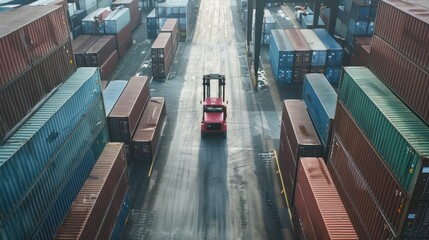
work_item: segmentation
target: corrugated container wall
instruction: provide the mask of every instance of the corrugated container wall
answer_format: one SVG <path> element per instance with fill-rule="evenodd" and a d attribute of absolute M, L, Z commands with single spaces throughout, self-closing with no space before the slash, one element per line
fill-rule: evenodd
<path fill-rule="evenodd" d="M 122 6 L 129 9 L 130 13 L 130 15 L 131 29 L 134 30 L 138 27 L 141 21 L 142 16 L 138 5 L 139 5 L 139 1 L 137 0 L 117 0 L 112 3 L 112 7 L 116 8 L 120 6 Z"/>
<path fill-rule="evenodd" d="M 106 116 L 108 116 L 110 112 L 113 108 L 129 81 L 125 80 L 114 80 L 109 83 L 109 84 L 105 89 L 103 93 L 103 97 L 105 106 Z"/>
<path fill-rule="evenodd" d="M 293 79 L 292 73 L 293 69 L 294 59 L 294 49 L 286 34 L 284 30 L 280 29 L 271 30 L 270 46 L 269 53 L 270 57 L 270 61 L 275 79 L 278 84 L 292 83 Z"/>
<path fill-rule="evenodd" d="M 307 107 L 308 112 L 316 131 L 318 135 L 323 148 L 324 156 L 327 156 L 330 140 L 332 128 L 332 124 L 334 120 L 337 100 L 337 94 L 324 75 L 320 74 L 313 73 L 311 74 L 306 74 L 304 80 L 303 93 L 302 97 Z"/>
<path fill-rule="evenodd" d="M 152 73 L 154 78 L 163 78 L 167 77 L 173 61 L 172 40 L 171 33 L 159 33 L 151 48 L 152 62 Z"/>
<path fill-rule="evenodd" d="M 93 44 L 97 42 L 100 37 L 101 36 L 89 35 L 81 35 L 74 41 L 76 41 L 73 45 L 73 51 L 75 58 L 77 67 L 84 67 L 86 66 L 85 57 L 86 52 Z"/>
<path fill-rule="evenodd" d="M 88 67 L 100 67 L 109 57 L 113 52 L 115 50 L 114 37 L 110 35 L 105 35 L 107 36 L 101 36 L 90 48 L 89 47 L 85 53 L 85 65 Z"/>
<path fill-rule="evenodd" d="M 314 29 L 314 32 L 319 38 L 323 43 L 327 49 L 327 56 L 325 70 L 325 75 L 329 81 L 331 83 L 335 84 L 339 83 L 341 75 L 341 70 L 343 59 L 343 49 L 328 32 L 324 29 Z"/>
<path fill-rule="evenodd" d="M 161 32 L 167 32 L 171 33 L 172 40 L 172 44 L 173 48 L 172 49 L 173 53 L 173 57 L 174 57 L 176 53 L 180 43 L 180 34 L 179 23 L 177 19 L 167 19 L 164 24 L 164 25 L 161 30 Z"/>
<path fill-rule="evenodd" d="M 407 107 L 372 73 L 367 68 L 361 67 L 344 67 L 344 76 L 339 88 L 339 99 L 344 105 L 365 134 L 389 166 L 392 171 L 402 184 L 409 195 L 413 195 L 416 184 L 420 178 L 428 178 L 427 168 L 429 164 L 428 156 L 429 152 L 429 127 L 423 122 Z"/>
<path fill-rule="evenodd" d="M 295 51 L 294 65 L 293 74 L 293 82 L 303 82 L 304 75 L 310 71 L 311 62 L 312 58 L 312 52 L 310 48 L 306 42 L 300 31 L 296 29 L 286 29 L 285 31 Z"/>
<path fill-rule="evenodd" d="M 141 118 L 139 124 L 137 128 L 131 144 L 134 161 L 151 161 L 157 156 L 158 150 L 160 146 L 161 136 L 161 132 L 166 115 L 166 111 L 165 98 L 161 97 L 151 97 L 149 100 Z"/>
<path fill-rule="evenodd" d="M 122 8 L 115 14 L 110 15 L 105 19 L 104 24 L 105 29 L 104 33 L 107 34 L 116 34 L 120 32 L 126 25 L 130 24 L 131 20 L 130 10 L 127 8 Z"/>
<path fill-rule="evenodd" d="M 333 182 L 323 159 L 321 158 L 300 158 L 298 167 L 296 188 L 296 192 L 295 196 L 299 196 L 303 204 L 298 204 L 296 198 L 297 208 L 297 214 L 300 219 L 307 218 L 311 225 L 303 225 L 302 230 L 305 234 L 310 231 L 319 239 L 358 239 L 356 232 L 349 218 L 344 206 Z M 300 208 L 304 205 L 306 209 Z"/>
<path fill-rule="evenodd" d="M 25 124 L 0 147 L 0 183 L 5 192 L 0 196 L 0 206 L 1 216 L 7 217 L 31 185 L 36 179 L 48 161 L 64 142 L 82 119 L 87 114 L 90 107 L 101 98 L 101 87 L 98 72 L 96 68 L 79 68 L 77 72 L 61 86 Z M 15 176 L 21 176 L 18 180 Z"/>
<path fill-rule="evenodd" d="M 112 141 L 126 142 L 130 141 L 138 124 L 143 111 L 149 98 L 149 84 L 150 80 L 144 76 L 139 76 L 137 77 L 132 77 L 129 81 L 123 92 L 111 111 L 107 118 L 109 129 L 110 137 Z"/>

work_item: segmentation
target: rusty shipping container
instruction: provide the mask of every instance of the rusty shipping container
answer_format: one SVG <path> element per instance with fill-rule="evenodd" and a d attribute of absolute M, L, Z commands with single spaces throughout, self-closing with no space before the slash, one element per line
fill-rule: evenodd
<path fill-rule="evenodd" d="M 130 19 L 131 27 L 132 31 L 134 31 L 139 25 L 141 21 L 142 17 L 141 13 L 139 9 L 139 4 L 138 0 L 117 0 L 112 3 L 112 7 L 116 8 L 117 7 L 122 6 L 126 8 L 129 8 L 131 20 Z"/>
<path fill-rule="evenodd" d="M 147 102 L 149 99 L 149 84 L 150 80 L 145 76 L 138 76 L 136 77 L 132 77 L 115 105 L 107 117 L 107 119 L 111 141 L 127 142 L 131 140 Z"/>
<path fill-rule="evenodd" d="M 47 56 L 40 62 L 24 72 L 16 79 L 0 90 L 0 142 L 10 136 L 20 123 L 30 116 L 32 111 L 36 110 L 46 97 L 50 95 L 55 88 L 69 77 L 77 70 L 73 60 L 71 43 L 69 41 Z"/>
<path fill-rule="evenodd" d="M 387 219 L 391 222 L 398 235 L 407 230 L 407 220 L 409 216 L 416 215 L 409 206 L 415 202 L 423 199 L 428 203 L 429 195 L 428 178 L 427 174 L 421 174 L 417 181 L 414 193 L 410 198 L 382 158 L 373 147 L 340 101 L 336 111 L 336 120 L 334 128 L 334 133 L 338 142 L 340 140 L 344 148 L 350 155 L 351 159 L 367 184 L 373 195 Z M 416 223 L 412 228 L 418 228 Z M 415 237 L 426 237 L 424 236 L 412 236 Z"/>
<path fill-rule="evenodd" d="M 108 79 L 110 75 L 118 64 L 119 60 L 118 51 L 116 50 L 114 50 L 110 55 L 106 61 L 101 65 L 100 70 L 101 79 L 106 80 Z"/>
<path fill-rule="evenodd" d="M 77 67 L 82 67 L 86 66 L 85 57 L 86 52 L 93 44 L 97 42 L 100 37 L 101 36 L 89 35 L 82 35 L 77 38 L 78 39 L 79 39 L 76 44 L 73 44 L 73 51 Z M 78 38 L 83 38 L 81 39 Z"/>
<path fill-rule="evenodd" d="M 56 234 L 55 239 L 96 239 L 106 219 L 106 214 L 110 209 L 112 200 L 114 199 L 117 192 L 126 191 L 128 188 L 128 181 L 127 164 L 124 152 L 124 147 L 123 143 L 108 143 L 96 163 L 69 210 L 67 215 L 61 225 L 58 229 Z"/>
<path fill-rule="evenodd" d="M 429 71 L 425 71 L 386 42 L 377 36 L 373 36 L 373 38 L 369 60 L 369 68 L 384 83 L 407 105 L 429 125 L 429 103 L 428 99 L 429 87 Z M 429 61 L 425 64 L 429 66 Z"/>
<path fill-rule="evenodd" d="M 293 71 L 293 82 L 303 82 L 304 76 L 306 73 L 310 72 L 311 61 L 312 57 L 312 52 L 310 48 L 299 30 L 295 29 L 286 29 L 285 31 L 295 51 Z"/>
<path fill-rule="evenodd" d="M 359 239 L 333 182 L 323 158 L 300 158 L 298 166 L 296 189 L 296 196 L 300 198 L 295 200 L 298 216 L 301 220 L 308 217 L 312 227 L 309 229 L 307 225 L 303 225 L 303 230 L 305 236 L 307 232 L 313 233 L 317 237 L 313 239 Z M 306 209 L 302 209 L 303 204 Z M 297 203 L 301 200 L 301 204 Z"/>
<path fill-rule="evenodd" d="M 322 147 L 307 111 L 305 104 L 302 100 L 285 100 L 283 103 L 283 108 L 281 129 L 281 137 L 280 141 L 281 143 L 279 155 L 280 156 L 279 161 L 280 167 L 287 170 L 281 174 L 285 183 L 286 191 L 288 199 L 287 200 L 290 206 L 292 206 L 294 201 L 294 195 L 296 179 L 296 175 L 299 157 L 322 157 Z"/>
<path fill-rule="evenodd" d="M 131 143 L 132 149 L 133 161 L 152 161 L 157 155 L 161 140 L 161 136 L 160 136 L 166 114 L 165 98 L 161 97 L 151 97 L 149 100 L 141 118 Z"/>
<path fill-rule="evenodd" d="M 100 67 L 110 56 L 115 50 L 114 37 L 111 35 L 104 35 L 106 36 L 102 36 L 87 50 L 85 54 L 85 65 L 88 67 Z"/>
<path fill-rule="evenodd" d="M 367 184 L 359 173 L 352 160 L 348 152 L 346 152 L 342 144 L 335 135 L 333 135 L 328 165 L 332 178 L 335 184 L 350 218 L 360 239 L 389 239 L 393 236 L 397 237 L 389 222 L 385 218 L 383 213 L 377 204 L 371 193 Z"/>
<path fill-rule="evenodd" d="M 171 33 L 172 38 L 171 43 L 172 41 L 172 45 L 173 57 L 174 57 L 177 52 L 180 42 L 180 32 L 179 23 L 178 19 L 176 19 L 168 18 L 165 22 L 160 32 L 167 32 Z"/>
<path fill-rule="evenodd" d="M 0 30 L 0 88 L 16 77 L 25 70 L 38 63 L 42 59 L 69 41 L 69 36 L 67 20 L 62 6 L 52 5 L 46 6 L 22 6 L 0 14 L 0 21 L 3 27 Z"/>
<path fill-rule="evenodd" d="M 402 53 L 414 61 L 422 68 L 429 73 L 429 34 L 429 7 L 426 1 L 421 1 L 387 0 L 382 0 L 378 5 L 377 19 L 374 32 L 375 34 L 394 46 L 396 48 Z"/>
<path fill-rule="evenodd" d="M 173 61 L 172 42 L 172 37 L 171 33 L 159 33 L 151 48 L 152 64 L 152 71 L 153 77 L 158 78 L 163 78 L 167 76 Z"/>

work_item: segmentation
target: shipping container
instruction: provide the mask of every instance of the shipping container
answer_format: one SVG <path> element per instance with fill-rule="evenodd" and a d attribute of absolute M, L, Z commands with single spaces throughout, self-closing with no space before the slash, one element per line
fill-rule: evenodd
<path fill-rule="evenodd" d="M 17 132 L 8 139 L 4 144 L 0 146 L 0 180 L 1 188 L 5 191 L 0 198 L 0 209 L 2 218 L 6 218 L 39 175 L 46 165 L 48 161 L 65 141 L 83 118 L 88 112 L 91 106 L 101 98 L 101 89 L 99 75 L 96 68 L 79 68 L 76 73 L 65 82 L 41 107 L 26 123 L 19 128 Z M 20 176 L 19 180 L 15 176 Z"/>
<path fill-rule="evenodd" d="M 301 33 L 308 45 L 312 51 L 312 55 L 311 66 L 325 66 L 326 64 L 327 53 L 327 49 L 316 34 L 315 34 L 313 30 L 309 29 L 300 29 Z"/>
<path fill-rule="evenodd" d="M 325 24 L 323 20 L 319 17 L 318 22 L 316 27 L 314 27 L 314 15 L 305 15 L 307 16 L 302 16 L 301 25 L 302 29 L 310 29 L 321 28 L 325 28 Z"/>
<path fill-rule="evenodd" d="M 146 20 L 147 22 L 147 34 L 149 39 L 155 39 L 157 36 L 159 32 L 159 27 L 158 29 L 159 24 L 158 19 L 156 16 L 155 11 L 157 10 L 153 9 L 147 16 Z"/>
<path fill-rule="evenodd" d="M 85 57 L 86 51 L 96 42 L 97 42 L 100 37 L 101 36 L 90 35 L 88 36 L 82 35 L 77 39 L 77 43 L 72 46 L 77 48 L 73 48 L 73 52 L 74 54 L 77 67 L 84 67 L 86 66 Z"/>
<path fill-rule="evenodd" d="M 15 78 L 21 73 L 32 66 L 37 64 L 50 53 L 69 41 L 69 34 L 68 27 L 63 27 L 67 20 L 63 8 L 56 5 L 49 5 L 47 6 L 23 6 L 0 14 L 0 21 L 3 26 L 0 31 L 0 88 Z"/>
<path fill-rule="evenodd" d="M 358 239 L 356 232 L 349 218 L 344 206 L 333 182 L 323 158 L 300 158 L 298 166 L 296 189 L 297 193 L 296 196 L 300 196 L 301 199 L 295 199 L 298 216 L 301 220 L 307 218 L 312 227 L 308 229 L 308 225 L 304 225 L 302 230 L 305 236 L 308 231 L 312 235 L 317 236 L 313 239 Z M 306 209 L 301 208 L 304 205 Z M 301 200 L 301 204 L 297 203 Z"/>
<path fill-rule="evenodd" d="M 110 237 L 111 240 L 117 240 L 122 239 L 122 233 L 124 232 L 126 223 L 128 218 L 131 206 L 130 195 L 130 190 L 128 189 L 124 200 L 121 206 L 120 212 L 119 213 L 116 219 L 116 222 L 113 228 L 112 233 Z"/>
<path fill-rule="evenodd" d="M 391 222 L 396 232 L 400 234 L 406 225 L 405 221 L 409 214 L 409 206 L 412 201 L 426 199 L 429 195 L 429 191 L 426 185 L 427 177 L 420 177 L 416 185 L 416 189 L 413 196 L 408 195 L 381 157 L 376 151 L 341 103 L 339 102 L 336 113 L 336 120 L 334 128 L 334 133 L 336 141 L 341 141 L 344 148 L 350 155 L 351 159 L 367 184 L 373 195 L 387 219 Z"/>
<path fill-rule="evenodd" d="M 76 66 L 73 60 L 72 49 L 70 41 L 69 41 L 47 56 L 42 61 L 23 72 L 14 80 L 10 82 L 0 90 L 0 116 L 2 116 L 0 120 L 0 143 L 5 141 L 9 137 L 29 118 L 54 91 L 56 88 L 76 71 Z"/>
<path fill-rule="evenodd" d="M 324 73 L 326 77 L 331 84 L 335 84 L 336 86 L 339 82 L 341 77 L 341 74 L 342 66 L 327 66 L 325 67 L 325 71 Z"/>
<path fill-rule="evenodd" d="M 126 162 L 123 143 L 108 143 L 95 164 L 88 178 L 80 190 L 61 226 L 58 229 L 54 239 L 74 238 L 75 239 L 95 239 L 99 236 L 101 228 L 107 219 L 106 216 L 110 209 L 112 201 L 120 190 L 125 192 L 128 188 L 128 174 L 126 166 Z M 99 238 L 103 240 L 108 238 Z"/>
<path fill-rule="evenodd" d="M 193 0 L 167 0 L 163 2 L 158 2 L 155 8 L 155 14 L 158 19 L 159 26 L 158 29 L 161 29 L 164 23 L 167 18 L 175 18 L 179 20 L 179 25 L 180 31 L 181 41 L 185 41 L 187 37 L 187 34 L 190 30 L 191 25 L 193 17 L 194 8 L 193 7 Z"/>
<path fill-rule="evenodd" d="M 281 125 L 281 133 L 280 142 L 282 143 L 279 161 L 282 169 L 287 169 L 285 173 L 283 173 L 283 179 L 287 179 L 286 184 L 286 193 L 287 191 L 289 205 L 292 206 L 294 199 L 293 195 L 295 190 L 296 174 L 299 157 L 322 157 L 322 152 L 321 145 L 314 128 L 303 101 L 299 100 L 285 100 L 283 103 L 283 109 Z"/>
<path fill-rule="evenodd" d="M 135 161 L 153 161 L 156 157 L 160 146 L 161 138 L 161 132 L 166 114 L 165 98 L 161 97 L 151 97 L 148 102 L 141 118 L 138 126 L 131 142 L 133 159 Z"/>
<path fill-rule="evenodd" d="M 105 20 L 105 26 L 104 24 L 105 29 L 104 33 L 107 34 L 116 34 L 120 32 L 126 25 L 130 24 L 131 19 L 130 10 L 127 8 L 122 8 L 115 13 L 116 10 L 110 14 L 109 15 Z"/>
<path fill-rule="evenodd" d="M 71 16 L 70 15 L 71 21 L 71 25 L 69 26 L 73 29 L 78 28 L 76 27 L 81 27 L 82 23 L 82 20 L 87 16 L 87 12 L 84 10 L 75 10 L 75 14 Z"/>
<path fill-rule="evenodd" d="M 417 180 L 421 177 L 427 178 L 429 174 L 427 170 L 429 166 L 428 153 L 429 155 L 429 127 L 423 122 L 382 83 L 369 69 L 362 67 L 344 67 L 344 74 L 339 89 L 339 99 L 379 153 L 389 166 L 392 171 L 402 184 L 409 196 L 413 195 Z"/>
<path fill-rule="evenodd" d="M 167 32 L 171 33 L 171 37 L 173 55 L 174 57 L 176 53 L 180 43 L 180 34 L 179 23 L 177 19 L 167 19 L 162 28 L 161 27 L 161 32 Z"/>
<path fill-rule="evenodd" d="M 149 99 L 149 85 L 150 79 L 145 76 L 138 76 L 136 77 L 132 77 L 115 105 L 111 111 L 107 118 L 109 129 L 110 137 L 112 141 L 116 141 L 125 142 L 130 141 L 134 133 L 147 102 Z"/>
<path fill-rule="evenodd" d="M 297 239 L 318 239 L 317 236 L 318 233 L 316 233 L 315 226 L 313 226 L 311 220 L 310 213 L 311 209 L 307 208 L 312 206 L 307 206 L 304 200 L 304 196 L 303 189 L 297 184 L 295 198 L 295 202 L 293 207 L 295 210 L 292 220 L 294 224 L 294 230 L 297 235 Z"/>
<path fill-rule="evenodd" d="M 118 6 L 123 6 L 124 8 L 128 8 L 130 12 L 130 15 L 131 29 L 134 30 L 138 27 L 141 21 L 142 16 L 138 5 L 139 5 L 139 1 L 137 0 L 117 0 L 112 3 L 112 7 L 115 8 L 120 7 Z"/>
<path fill-rule="evenodd" d="M 323 43 L 327 49 L 327 55 L 326 66 L 340 66 L 342 65 L 343 57 L 343 50 L 342 48 L 329 33 L 329 32 L 324 29 L 318 28 L 320 29 L 314 29 L 314 32 L 319 38 Z"/>
<path fill-rule="evenodd" d="M 109 84 L 105 89 L 103 93 L 103 97 L 104 101 L 106 116 L 108 116 L 111 111 L 128 83 L 128 81 L 126 80 L 114 80 L 109 83 Z"/>
<path fill-rule="evenodd" d="M 70 169 L 74 169 L 79 165 L 81 158 L 81 154 L 88 150 L 88 148 L 96 139 L 98 135 L 102 132 L 106 125 L 103 103 L 101 98 L 89 109 L 85 117 L 73 131 L 67 140 L 55 154 L 46 162 L 46 166 L 40 172 L 36 180 L 25 193 L 25 195 L 19 202 L 13 211 L 5 220 L 2 224 L 1 228 L 6 229 L 14 229 L 10 226 L 18 226 L 22 223 L 22 219 L 26 219 L 27 224 L 22 229 L 24 236 L 30 236 L 36 229 L 42 216 L 49 210 L 51 205 L 55 202 L 56 196 L 66 182 L 70 173 Z M 23 238 L 14 238 L 18 240 Z"/>
<path fill-rule="evenodd" d="M 310 71 L 311 62 L 312 58 L 312 52 L 310 48 L 306 42 L 300 31 L 296 29 L 286 29 L 285 31 L 291 43 L 294 48 L 295 52 L 294 64 L 293 79 L 294 82 L 303 82 L 304 75 Z"/>
<path fill-rule="evenodd" d="M 49 210 L 40 218 L 40 222 L 36 232 L 32 235 L 31 239 L 36 240 L 53 239 L 58 228 L 67 214 L 69 208 L 73 202 L 87 178 L 94 165 L 104 148 L 109 139 L 107 127 L 104 127 L 102 131 L 94 142 L 87 151 L 82 153 L 82 159 L 79 166 L 75 169 L 69 169 L 70 173 L 72 174 L 64 184 L 61 191 L 57 194 L 56 200 Z"/>
<path fill-rule="evenodd" d="M 116 67 L 118 64 L 119 60 L 118 51 L 116 50 L 114 51 L 113 51 L 105 62 L 101 65 L 100 70 L 101 79 L 108 79 L 113 71 Z"/>
<path fill-rule="evenodd" d="M 292 73 L 294 61 L 294 49 L 285 32 L 283 29 L 271 30 L 270 48 L 269 51 L 270 57 L 270 61 L 273 71 L 274 76 L 277 83 L 282 84 L 288 83 L 292 83 L 293 79 L 292 78 Z"/>
<path fill-rule="evenodd" d="M 162 78 L 167 77 L 173 61 L 172 40 L 171 33 L 159 33 L 151 48 L 152 62 L 152 71 L 153 77 L 158 78 Z"/>
<path fill-rule="evenodd" d="M 332 129 L 332 124 L 334 120 L 337 100 L 337 94 L 331 85 L 323 74 L 306 74 L 304 79 L 303 92 L 302 97 L 305 104 L 306 104 L 307 110 L 312 121 L 315 129 L 319 137 L 319 139 L 323 149 L 324 156 L 327 156 L 330 140 Z"/>
<path fill-rule="evenodd" d="M 390 45 L 377 36 L 374 36 L 369 59 L 369 67 L 379 78 L 386 85 L 410 108 L 428 124 L 429 124 L 429 103 L 427 95 L 429 91 L 429 73 L 417 65 L 411 60 L 403 55 Z"/>
<path fill-rule="evenodd" d="M 102 36 L 89 48 L 88 48 L 85 54 L 85 65 L 88 67 L 100 67 L 109 57 L 113 52 L 115 49 L 114 37 L 111 35 L 104 35 L 106 36 Z M 103 78 L 101 79 L 107 79 L 105 78 L 101 77 Z"/>
<path fill-rule="evenodd" d="M 88 14 L 86 17 L 82 19 L 82 30 L 84 34 L 96 34 L 105 33 L 105 29 L 99 26 L 103 26 L 105 19 L 109 16 L 112 11 L 108 8 L 99 8 L 94 11 L 90 11 L 86 9 L 82 10 L 87 10 Z"/>
<path fill-rule="evenodd" d="M 328 162 L 328 166 L 331 176 L 351 220 L 360 239 L 395 239 L 398 237 L 394 232 L 391 225 L 387 221 L 381 210 L 372 196 L 367 184 L 359 173 L 348 153 L 346 152 L 341 143 L 334 138 L 331 145 L 330 156 Z"/>
<path fill-rule="evenodd" d="M 97 9 L 97 0 L 77 0 L 79 3 L 79 8 L 88 12 L 89 14 Z"/>
<path fill-rule="evenodd" d="M 429 6 L 424 5 L 424 1 L 402 1 L 382 0 L 378 6 L 378 16 L 374 32 L 378 36 L 395 47 L 400 52 L 416 62 L 416 64 L 427 72 L 429 72 L 429 37 L 427 33 L 429 32 Z"/>
<path fill-rule="evenodd" d="M 115 39 L 115 44 L 116 48 L 118 51 L 118 55 L 119 59 L 122 59 L 126 53 L 129 47 L 132 43 L 132 34 L 131 24 L 127 24 L 118 34 L 114 35 Z"/>

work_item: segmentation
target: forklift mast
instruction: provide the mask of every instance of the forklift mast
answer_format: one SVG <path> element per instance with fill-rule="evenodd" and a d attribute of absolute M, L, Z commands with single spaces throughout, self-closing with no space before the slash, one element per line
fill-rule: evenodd
<path fill-rule="evenodd" d="M 204 75 L 202 81 L 203 79 L 203 101 L 207 100 L 205 99 L 207 98 L 205 97 L 210 98 L 210 91 L 211 93 L 210 85 L 210 81 L 213 80 L 218 80 L 218 98 L 222 98 L 222 101 L 225 102 L 225 75 L 215 74 L 207 74 L 209 75 Z"/>

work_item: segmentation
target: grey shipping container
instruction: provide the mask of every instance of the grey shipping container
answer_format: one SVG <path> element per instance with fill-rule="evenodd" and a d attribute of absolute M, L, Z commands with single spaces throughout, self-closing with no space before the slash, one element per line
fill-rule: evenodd
<path fill-rule="evenodd" d="M 138 27 L 141 21 L 142 16 L 138 5 L 139 5 L 139 1 L 137 0 L 117 0 L 112 3 L 112 7 L 116 8 L 117 7 L 122 6 L 129 9 L 130 13 L 130 17 L 131 29 L 134 30 Z"/>

